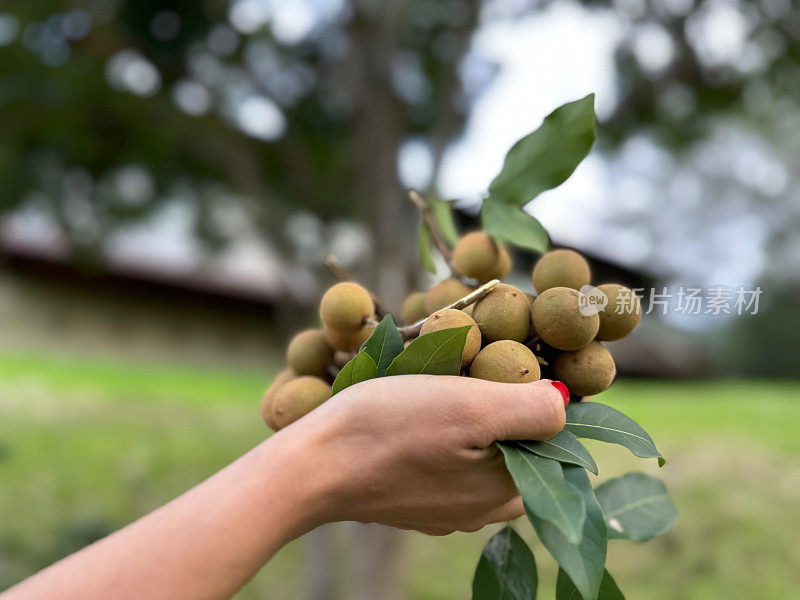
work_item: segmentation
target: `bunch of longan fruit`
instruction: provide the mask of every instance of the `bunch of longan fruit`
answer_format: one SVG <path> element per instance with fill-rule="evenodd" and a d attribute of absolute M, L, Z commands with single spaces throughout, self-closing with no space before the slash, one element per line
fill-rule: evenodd
<path fill-rule="evenodd" d="M 563 381 L 575 399 L 598 394 L 610 386 L 616 374 L 614 359 L 601 342 L 618 340 L 628 335 L 640 321 L 641 311 L 639 300 L 629 288 L 613 283 L 598 286 L 608 299 L 605 309 L 594 313 L 581 310 L 579 290 L 591 281 L 590 267 L 584 258 L 574 250 L 560 249 L 545 253 L 533 267 L 532 282 L 538 296 L 500 282 L 512 269 L 512 258 L 507 249 L 483 232 L 472 232 L 461 237 L 453 248 L 450 263 L 454 275 L 424 292 L 413 292 L 403 303 L 400 314 L 406 326 L 399 328 L 406 338 L 454 327 L 470 326 L 462 356 L 462 375 L 504 383 L 526 383 L 545 377 Z M 286 353 L 288 368 L 280 372 L 263 397 L 262 416 L 269 427 L 277 430 L 300 418 L 331 397 L 331 384 L 337 373 L 370 336 L 376 325 L 376 304 L 370 292 L 359 284 L 348 281 L 336 284 L 324 294 L 320 306 L 322 328 L 302 331 L 291 340 Z M 485 283 L 486 292 L 473 303 L 460 309 L 452 306 Z M 624 298 L 625 310 L 616 309 Z"/>

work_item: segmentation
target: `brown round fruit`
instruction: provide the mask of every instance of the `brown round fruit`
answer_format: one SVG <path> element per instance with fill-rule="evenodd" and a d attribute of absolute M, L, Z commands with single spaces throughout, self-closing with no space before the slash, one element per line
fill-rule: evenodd
<path fill-rule="evenodd" d="M 535 326 L 533 322 L 533 304 L 536 300 L 536 296 L 528 293 L 523 293 L 528 300 L 531 311 L 531 329 L 529 335 L 534 337 L 536 334 Z"/>
<path fill-rule="evenodd" d="M 538 380 L 540 376 L 540 366 L 536 357 L 530 349 L 522 344 L 511 340 L 501 340 L 488 345 L 477 354 L 472 363 L 469 374 L 472 377 L 492 381 L 507 383 L 526 383 Z"/>
<path fill-rule="evenodd" d="M 573 250 L 561 249 L 548 252 L 538 260 L 532 272 L 532 283 L 538 294 L 555 287 L 566 287 L 578 290 L 583 286 L 589 284 L 591 276 L 589 265 L 581 255 Z"/>
<path fill-rule="evenodd" d="M 471 293 L 474 289 L 453 278 L 440 281 L 426 293 L 425 306 L 428 315 L 449 305 Z"/>
<path fill-rule="evenodd" d="M 614 341 L 625 337 L 632 332 L 641 320 L 641 305 L 638 297 L 627 287 L 617 284 L 604 284 L 597 287 L 608 297 L 608 302 L 604 310 L 599 312 L 600 325 L 597 335 L 597 339 L 605 341 Z"/>
<path fill-rule="evenodd" d="M 284 369 L 276 375 L 268 389 L 264 392 L 261 405 L 261 414 L 264 421 L 273 431 L 277 431 L 279 428 L 272 417 L 272 407 L 275 395 L 279 388 L 296 377 L 296 374 L 290 369 Z"/>
<path fill-rule="evenodd" d="M 272 420 L 281 428 L 286 427 L 329 399 L 331 395 L 331 387 L 320 378 L 312 376 L 301 376 L 286 383 L 277 390 L 272 403 Z"/>
<path fill-rule="evenodd" d="M 352 352 L 358 349 L 373 333 L 375 326 L 370 324 L 362 326 L 359 330 L 353 332 L 349 331 L 341 331 L 323 326 L 323 333 L 328 343 L 336 350 L 347 352 Z"/>
<path fill-rule="evenodd" d="M 489 281 L 497 270 L 498 261 L 500 257 L 499 247 L 488 234 L 481 232 L 471 232 L 460 238 L 454 247 L 452 257 L 454 269 L 462 275 L 482 281 Z"/>
<path fill-rule="evenodd" d="M 364 287 L 352 282 L 341 282 L 329 288 L 323 296 L 320 306 L 320 313 L 324 326 L 343 332 L 355 332 L 361 329 L 365 320 L 371 317 L 375 311 L 374 303 L 370 294 Z"/>
<path fill-rule="evenodd" d="M 423 324 L 420 331 L 420 336 L 432 332 L 455 327 L 472 326 L 468 333 L 462 356 L 462 366 L 468 365 L 473 359 L 479 351 L 481 346 L 481 336 L 480 331 L 475 322 L 471 317 L 460 310 L 454 309 L 442 309 L 429 316 Z"/>
<path fill-rule="evenodd" d="M 579 303 L 579 292 L 571 288 L 563 287 L 551 288 L 540 294 L 534 302 L 532 314 L 534 327 L 537 334 L 545 343 L 558 349 L 568 351 L 577 350 L 588 345 L 597 333 L 599 326 L 599 318 L 598 314 L 584 315 L 580 312 Z"/>
<path fill-rule="evenodd" d="M 495 265 L 493 274 L 488 279 L 504 279 L 510 272 L 513 266 L 511 255 L 507 249 L 502 245 L 498 245 L 499 251 L 498 261 Z"/>
<path fill-rule="evenodd" d="M 553 365 L 554 377 L 564 383 L 571 392 L 579 396 L 588 396 L 600 393 L 610 386 L 616 374 L 616 368 L 613 358 L 606 348 L 598 342 L 593 342 L 584 348 L 576 351 L 560 353 L 555 359 Z"/>
<path fill-rule="evenodd" d="M 524 293 L 512 286 L 500 283 L 493 288 L 485 296 L 475 303 L 473 311 L 473 318 L 478 325 L 484 339 L 489 341 L 508 340 L 523 342 L 529 336 L 531 319 L 529 302 Z"/>
<path fill-rule="evenodd" d="M 287 363 L 297 375 L 314 375 L 322 378 L 326 375 L 328 365 L 332 362 L 334 351 L 328 343 L 322 330 L 316 329 L 310 329 L 301 332 L 294 336 L 287 348 Z"/>
<path fill-rule="evenodd" d="M 339 369 L 343 368 L 346 364 L 352 357 L 349 352 L 338 350 L 337 349 L 334 353 L 333 365 Z"/>
<path fill-rule="evenodd" d="M 412 324 L 428 316 L 425 306 L 426 292 L 413 292 L 404 300 L 401 310 L 401 317 L 406 324 Z"/>

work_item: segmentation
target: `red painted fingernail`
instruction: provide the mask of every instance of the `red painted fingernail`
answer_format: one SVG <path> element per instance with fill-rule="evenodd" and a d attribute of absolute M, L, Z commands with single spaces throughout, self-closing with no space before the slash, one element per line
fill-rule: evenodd
<path fill-rule="evenodd" d="M 568 389 L 566 385 L 559 381 L 551 381 L 551 384 L 561 393 L 564 403 L 565 408 L 569 403 L 570 394 Z"/>

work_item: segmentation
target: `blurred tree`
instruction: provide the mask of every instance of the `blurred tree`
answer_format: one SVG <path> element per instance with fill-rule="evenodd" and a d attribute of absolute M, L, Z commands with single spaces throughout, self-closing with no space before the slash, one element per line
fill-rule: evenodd
<path fill-rule="evenodd" d="M 323 219 L 344 216 L 366 221 L 374 240 L 373 283 L 395 301 L 406 291 L 414 243 L 396 232 L 412 230 L 416 215 L 403 198 L 397 172 L 397 149 L 412 136 L 421 136 L 436 157 L 459 131 L 468 103 L 456 69 L 477 21 L 477 4 L 468 1 L 302 2 L 272 3 L 260 0 L 188 2 L 97 2 L 12 2 L 5 22 L 21 31 L 20 40 L 0 48 L 0 112 L 6 125 L 0 135 L 0 211 L 34 200 L 56 216 L 76 251 L 92 254 L 113 229 L 147 215 L 166 199 L 177 184 L 190 189 L 198 209 L 197 232 L 209 243 L 224 244 L 225 236 L 214 221 L 205 188 L 220 184 L 238 193 L 248 213 L 265 233 L 277 239 L 286 213 L 305 208 Z"/>

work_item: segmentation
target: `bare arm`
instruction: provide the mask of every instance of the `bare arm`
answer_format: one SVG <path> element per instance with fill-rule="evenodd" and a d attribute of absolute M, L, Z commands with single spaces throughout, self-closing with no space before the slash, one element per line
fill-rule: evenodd
<path fill-rule="evenodd" d="M 64 559 L 0 595 L 3 600 L 73 598 L 85 600 L 116 598 L 222 599 L 232 596 L 285 544 L 322 523 L 343 520 L 375 522 L 437 534 L 474 530 L 492 522 L 514 519 L 524 513 L 522 503 L 493 441 L 505 439 L 548 439 L 564 425 L 563 400 L 558 390 L 547 381 L 524 384 L 501 384 L 459 377 L 402 376 L 369 381 L 350 388 L 286 429 L 282 430 L 218 473 L 171 502 L 108 537 Z"/>

